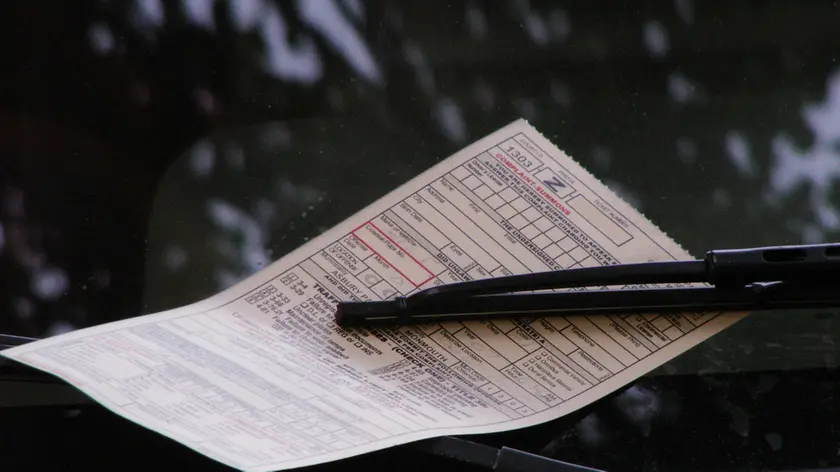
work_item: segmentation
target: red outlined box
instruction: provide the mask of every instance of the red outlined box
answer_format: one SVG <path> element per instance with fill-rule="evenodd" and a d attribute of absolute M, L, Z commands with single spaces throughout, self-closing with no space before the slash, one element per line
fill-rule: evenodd
<path fill-rule="evenodd" d="M 391 266 L 400 275 L 416 287 L 424 285 L 435 277 L 432 272 L 376 225 L 371 220 L 354 229 L 351 233 L 381 259 Z"/>

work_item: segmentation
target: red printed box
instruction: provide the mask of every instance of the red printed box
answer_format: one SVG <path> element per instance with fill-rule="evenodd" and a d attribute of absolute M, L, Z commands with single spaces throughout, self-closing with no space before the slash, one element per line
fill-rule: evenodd
<path fill-rule="evenodd" d="M 372 222 L 367 222 L 353 231 L 353 235 L 358 239 L 374 253 L 387 263 L 404 278 L 417 287 L 422 285 L 434 278 L 434 274 L 384 232 Z"/>

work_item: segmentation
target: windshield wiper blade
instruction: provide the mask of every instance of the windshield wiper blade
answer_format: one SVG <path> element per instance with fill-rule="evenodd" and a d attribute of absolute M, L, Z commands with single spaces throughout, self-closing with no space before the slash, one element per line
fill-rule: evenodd
<path fill-rule="evenodd" d="M 383 301 L 342 301 L 336 309 L 336 322 L 342 327 L 392 325 L 504 317 L 512 318 L 562 315 L 636 313 L 667 311 L 746 311 L 803 308 L 838 307 L 840 301 L 840 244 L 782 246 L 708 251 L 704 259 L 616 265 L 517 275 L 435 286 L 407 296 Z M 610 286 L 622 286 L 617 290 L 605 290 Z M 663 284 L 665 288 L 648 286 Z"/>

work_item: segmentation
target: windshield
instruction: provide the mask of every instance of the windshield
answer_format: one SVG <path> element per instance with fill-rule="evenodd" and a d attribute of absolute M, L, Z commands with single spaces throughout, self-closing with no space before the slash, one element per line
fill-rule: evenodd
<path fill-rule="evenodd" d="M 840 10 L 834 2 L 588 2 L 498 1 L 420 2 L 341 0 L 241 0 L 129 1 L 7 2 L 3 16 L 5 72 L 0 75 L 0 333 L 41 338 L 193 303 L 240 282 L 468 144 L 521 117 L 695 256 L 711 249 L 836 241 L 840 232 L 840 67 L 838 63 Z M 605 404 L 579 416 L 517 434 L 474 438 L 609 470 L 805 469 L 840 465 L 837 389 L 839 318 L 835 311 L 752 316 L 642 378 Z"/>

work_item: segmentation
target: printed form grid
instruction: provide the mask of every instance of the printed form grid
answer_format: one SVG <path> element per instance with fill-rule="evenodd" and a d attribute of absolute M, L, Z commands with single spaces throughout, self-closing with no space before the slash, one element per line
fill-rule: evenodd
<path fill-rule="evenodd" d="M 366 223 L 382 236 L 371 231 L 360 238 L 358 229 L 336 244 L 357 258 L 353 275 L 369 274 L 361 285 L 374 289 L 372 298 L 387 299 L 398 294 L 407 295 L 428 285 L 560 268 L 590 267 L 598 264 L 594 258 L 510 186 L 491 178 L 492 171 L 476 156 Z M 492 367 L 499 370 L 513 382 L 536 394 L 528 394 L 532 408 L 492 382 L 475 384 L 485 392 L 523 416 L 543 410 L 582 393 L 698 326 L 681 315 L 652 315 L 599 316 L 594 323 L 585 317 L 539 319 L 530 322 L 497 320 L 475 323 L 452 322 L 423 326 L 423 331 L 439 349 L 457 357 L 460 351 L 474 351 L 487 359 L 496 360 Z M 503 221 L 533 243 L 537 249 L 556 263 L 558 267 L 550 267 L 535 257 L 524 260 L 504 248 L 505 236 L 499 225 Z M 540 375 L 540 366 L 547 364 L 565 376 L 566 382 Z M 432 275 L 418 283 L 402 271 Z M 463 360 L 451 367 L 477 369 Z M 381 252 L 372 246 L 378 241 L 389 240 Z M 332 262 L 320 265 L 346 270 L 342 263 Z"/>

